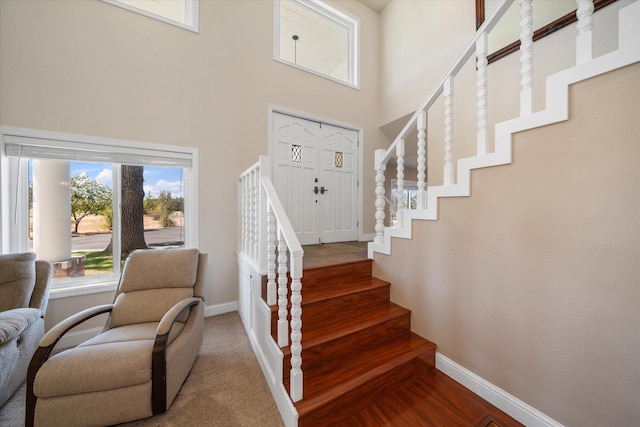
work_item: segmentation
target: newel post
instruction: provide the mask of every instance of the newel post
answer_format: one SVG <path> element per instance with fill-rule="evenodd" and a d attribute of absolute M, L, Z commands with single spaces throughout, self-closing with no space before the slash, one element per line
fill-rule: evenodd
<path fill-rule="evenodd" d="M 373 241 L 378 244 L 382 244 L 384 240 L 384 230 L 385 228 L 384 223 L 385 215 L 384 211 L 385 205 L 385 190 L 384 186 L 386 165 L 385 159 L 386 155 L 386 150 L 382 149 L 375 150 L 374 158 L 376 173 L 375 182 L 376 180 L 376 187 L 375 191 L 376 197 L 375 203 L 376 211 L 375 215 L 376 221 L 375 229 L 376 233 Z"/>

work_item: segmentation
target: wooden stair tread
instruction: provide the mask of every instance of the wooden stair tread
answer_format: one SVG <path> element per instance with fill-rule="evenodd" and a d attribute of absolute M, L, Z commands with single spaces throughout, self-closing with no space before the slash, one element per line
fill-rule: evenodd
<path fill-rule="evenodd" d="M 513 419 L 502 411 L 480 398 L 469 390 L 437 369 L 425 369 L 420 370 L 413 378 L 385 394 L 356 413 L 341 420 L 332 422 L 332 427 L 373 426 L 400 427 L 412 426 L 481 427 L 489 426 L 492 422 L 501 427 L 522 427 L 522 424 Z"/>
<path fill-rule="evenodd" d="M 327 264 L 310 266 L 306 266 L 303 268 L 303 272 L 307 272 L 311 273 L 317 271 L 324 272 L 328 269 L 332 269 L 337 267 L 348 266 L 363 265 L 365 264 L 372 265 L 373 259 L 360 259 L 358 260 L 353 260 L 342 262 L 338 262 Z"/>
<path fill-rule="evenodd" d="M 327 313 L 320 313 L 318 317 L 310 319 L 312 313 L 306 313 L 303 311 L 302 323 L 303 343 L 307 347 L 332 340 L 364 330 L 376 324 L 401 316 L 410 315 L 410 310 L 393 303 L 386 303 L 371 308 L 367 311 L 363 310 L 354 311 L 345 316 L 327 316 Z"/>
<path fill-rule="evenodd" d="M 366 334 L 368 330 L 378 325 L 386 322 L 390 322 L 401 317 L 410 315 L 410 311 L 393 303 L 388 303 L 373 311 L 363 312 L 358 316 L 352 316 L 345 319 L 329 319 L 325 322 L 320 321 L 316 322 L 315 327 L 306 324 L 303 316 L 303 350 L 308 354 L 313 351 L 313 347 L 319 346 L 339 340 L 350 336 L 354 336 L 356 341 L 358 338 L 357 334 Z M 287 359 L 290 355 L 290 346 L 280 348 Z M 409 337 L 410 331 L 407 327 L 405 336 Z"/>
<path fill-rule="evenodd" d="M 372 349 L 365 355 L 355 351 L 348 356 L 333 363 L 328 363 L 316 369 L 308 370 L 302 369 L 305 373 L 304 399 L 296 404 L 296 408 L 301 416 L 306 412 L 312 411 L 325 404 L 379 376 L 413 360 L 425 357 L 432 352 L 434 358 L 436 345 L 412 333 L 408 340 L 398 341 L 389 345 Z"/>
<path fill-rule="evenodd" d="M 370 277 L 354 281 L 344 281 L 332 284 L 324 288 L 315 287 L 315 288 L 306 289 L 303 281 L 303 299 L 302 304 L 303 306 L 320 301 L 373 289 L 389 287 L 390 286 L 389 282 L 374 277 Z"/>

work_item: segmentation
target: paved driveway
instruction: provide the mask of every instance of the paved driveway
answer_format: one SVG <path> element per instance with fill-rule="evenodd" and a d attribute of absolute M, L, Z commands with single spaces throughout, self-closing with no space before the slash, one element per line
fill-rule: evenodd
<path fill-rule="evenodd" d="M 181 227 L 165 227 L 167 228 L 145 230 L 145 241 L 149 247 L 166 247 L 183 245 L 184 241 L 184 229 Z M 72 251 L 103 251 L 108 245 L 111 238 L 111 234 L 108 233 L 104 234 L 97 234 L 77 236 L 72 237 Z"/>

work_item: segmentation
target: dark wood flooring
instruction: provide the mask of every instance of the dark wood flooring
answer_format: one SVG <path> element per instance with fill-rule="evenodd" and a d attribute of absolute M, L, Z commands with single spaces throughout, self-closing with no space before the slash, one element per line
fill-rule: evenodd
<path fill-rule="evenodd" d="M 367 245 L 361 241 L 344 243 L 305 246 L 303 285 L 303 348 L 304 398 L 295 405 L 299 415 L 299 426 L 326 427 L 427 427 L 513 427 L 522 425 L 435 368 L 436 345 L 411 332 L 411 312 L 391 302 L 389 297 L 391 284 L 371 276 L 372 261 L 367 259 Z M 290 368 L 290 352 L 288 348 L 282 348 L 285 355 L 285 385 L 288 389 L 288 375 Z M 274 322 L 277 318 L 277 308 L 272 306 Z"/>

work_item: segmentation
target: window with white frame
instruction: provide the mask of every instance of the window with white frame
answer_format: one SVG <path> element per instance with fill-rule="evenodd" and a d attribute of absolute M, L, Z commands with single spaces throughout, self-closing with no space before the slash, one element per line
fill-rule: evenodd
<path fill-rule="evenodd" d="M 319 0 L 275 0 L 274 56 L 276 60 L 345 84 L 354 87 L 358 87 L 358 21 L 342 12 Z"/>
<path fill-rule="evenodd" d="M 198 0 L 101 0 L 103 1 L 152 18 L 184 28 L 198 33 L 198 19 L 199 5 Z"/>
<path fill-rule="evenodd" d="M 197 247 L 197 149 L 9 128 L 1 128 L 0 161 L 2 172 L 0 176 L 0 196 L 2 201 L 0 237 L 2 242 L 2 253 L 34 251 L 40 258 L 51 262 L 54 266 L 53 295 L 70 295 L 112 289 L 119 278 L 122 263 L 127 253 L 136 248 Z"/>

